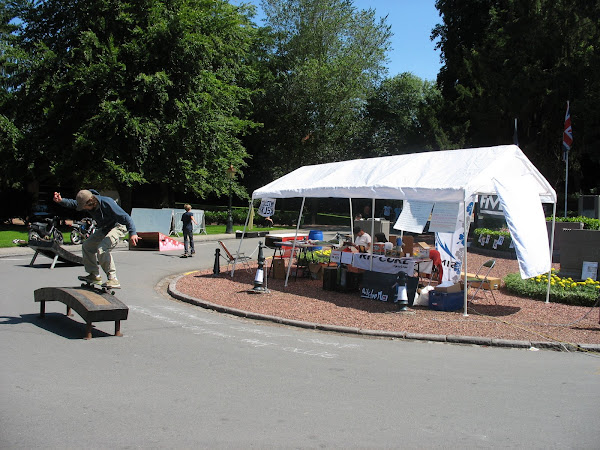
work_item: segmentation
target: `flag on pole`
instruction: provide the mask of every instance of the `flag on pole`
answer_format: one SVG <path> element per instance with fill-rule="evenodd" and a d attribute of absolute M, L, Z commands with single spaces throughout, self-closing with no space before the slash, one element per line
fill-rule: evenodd
<path fill-rule="evenodd" d="M 514 121 L 514 126 L 513 141 L 514 145 L 518 146 L 519 144 L 518 140 L 517 123 L 517 118 L 515 118 Z"/>
<path fill-rule="evenodd" d="M 573 143 L 572 129 L 571 125 L 570 110 L 570 105 L 568 100 L 567 103 L 567 108 L 565 116 L 564 128 L 563 137 L 563 161 L 567 161 L 568 157 L 568 153 Z"/>

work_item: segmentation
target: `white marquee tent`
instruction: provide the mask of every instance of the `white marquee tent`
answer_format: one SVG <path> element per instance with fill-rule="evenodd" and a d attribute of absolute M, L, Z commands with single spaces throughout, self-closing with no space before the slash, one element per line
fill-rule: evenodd
<path fill-rule="evenodd" d="M 515 246 L 522 276 L 526 278 L 551 271 L 552 241 L 549 246 L 542 203 L 550 203 L 554 205 L 553 217 L 556 210 L 556 192 L 520 149 L 515 144 L 491 147 L 428 152 L 336 162 L 302 167 L 254 191 L 251 199 L 270 198 L 315 197 L 362 198 L 453 203 L 462 203 L 466 223 L 467 210 L 465 206 L 473 195 L 495 194 L 499 196 Z M 467 294 L 465 289 L 463 313 L 467 314 Z M 464 251 L 463 269 L 467 273 L 467 257 Z M 551 236 L 553 238 L 554 221 Z"/>

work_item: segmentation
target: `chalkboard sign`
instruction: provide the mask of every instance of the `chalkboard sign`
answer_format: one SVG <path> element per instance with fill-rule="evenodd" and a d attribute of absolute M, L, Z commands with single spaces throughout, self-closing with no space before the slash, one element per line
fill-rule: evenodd
<path fill-rule="evenodd" d="M 397 278 L 397 274 L 393 274 L 369 271 L 362 272 L 362 280 L 360 286 L 360 294 L 362 298 L 388 302 L 396 302 L 396 286 L 394 286 Z M 418 277 L 406 277 L 407 283 L 407 292 L 409 305 L 413 304 L 418 283 Z"/>

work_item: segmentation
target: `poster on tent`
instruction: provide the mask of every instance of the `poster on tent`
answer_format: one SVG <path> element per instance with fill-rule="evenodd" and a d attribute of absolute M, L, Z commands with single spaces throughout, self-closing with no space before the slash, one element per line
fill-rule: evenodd
<path fill-rule="evenodd" d="M 417 233 L 422 233 L 425 226 L 430 216 L 433 206 L 433 202 L 407 201 L 405 200 L 403 204 L 403 208 L 396 222 L 393 227 L 394 229 Z"/>
<path fill-rule="evenodd" d="M 275 212 L 275 208 L 276 200 L 274 199 L 267 198 L 263 198 L 260 205 L 257 213 L 263 217 L 268 217 L 273 216 Z"/>
<path fill-rule="evenodd" d="M 444 203 L 436 202 L 434 206 L 430 221 L 429 232 L 455 232 L 457 225 L 457 218 L 459 214 L 459 209 L 460 203 Z"/>
<path fill-rule="evenodd" d="M 443 268 L 443 281 L 451 281 L 455 283 L 459 281 L 461 277 L 461 271 L 463 258 L 465 250 L 465 230 L 468 233 L 474 206 L 475 198 L 473 195 L 467 202 L 467 223 L 465 228 L 463 210 L 464 204 L 460 203 L 458 208 L 455 232 L 435 232 L 436 249 L 440 252 Z"/>

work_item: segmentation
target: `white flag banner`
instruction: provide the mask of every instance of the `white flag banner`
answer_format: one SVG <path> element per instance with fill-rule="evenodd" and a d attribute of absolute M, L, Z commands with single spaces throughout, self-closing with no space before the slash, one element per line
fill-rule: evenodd
<path fill-rule="evenodd" d="M 274 215 L 275 211 L 275 209 L 276 199 L 264 198 L 263 198 L 260 205 L 258 210 L 258 214 L 263 217 L 270 217 Z"/>
<path fill-rule="evenodd" d="M 457 215 L 456 228 L 454 232 L 436 232 L 435 235 L 436 248 L 440 253 L 443 269 L 442 281 L 449 281 L 456 283 L 460 280 L 461 276 L 462 263 L 465 250 L 465 233 L 463 209 L 463 203 L 460 203 Z M 468 233 L 475 200 L 475 195 L 468 200 L 467 207 L 467 221 L 466 232 Z"/>

